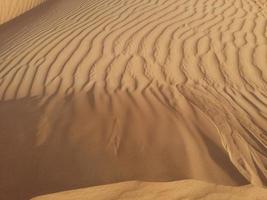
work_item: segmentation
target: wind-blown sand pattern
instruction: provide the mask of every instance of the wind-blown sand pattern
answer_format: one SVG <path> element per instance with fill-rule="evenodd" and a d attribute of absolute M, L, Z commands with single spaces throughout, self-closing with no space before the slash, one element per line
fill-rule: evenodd
<path fill-rule="evenodd" d="M 108 200 L 112 199 L 121 200 L 163 200 L 168 199 L 182 200 L 186 199 L 195 200 L 227 200 L 231 199 L 238 200 L 252 200 L 265 199 L 267 194 L 267 190 L 266 189 L 250 186 L 234 187 L 220 186 L 194 180 L 184 180 L 184 181 L 161 183 L 156 183 L 136 182 L 136 181 L 100 186 L 64 192 L 48 195 L 38 197 L 31 200 L 49 200 L 53 199 L 62 200 L 77 200 L 75 199 L 84 200 L 92 199 L 103 200 Z"/>
<path fill-rule="evenodd" d="M 0 27 L 0 155 L 1 159 L 0 172 L 0 199 L 26 199 L 38 195 L 78 188 L 130 180 L 153 181 L 171 181 L 191 178 L 226 185 L 237 185 L 252 184 L 262 186 L 267 184 L 267 134 L 267 9 L 264 1 L 243 0 L 71 0 L 55 0 L 47 2 L 16 20 Z"/>
<path fill-rule="evenodd" d="M 22 14 L 36 6 L 37 6 L 46 1 L 47 0 L 0 0 L 0 24 L 2 24 Z"/>

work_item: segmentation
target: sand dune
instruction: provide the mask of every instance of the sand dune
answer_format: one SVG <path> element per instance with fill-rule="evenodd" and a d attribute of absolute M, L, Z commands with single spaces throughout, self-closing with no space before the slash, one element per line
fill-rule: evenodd
<path fill-rule="evenodd" d="M 0 24 L 2 24 L 22 14 L 36 6 L 46 1 L 47 0 L 18 0 L 0 0 Z"/>
<path fill-rule="evenodd" d="M 236 200 L 262 200 L 266 199 L 267 194 L 267 190 L 251 186 L 233 187 L 216 185 L 194 180 L 186 180 L 182 181 L 163 183 L 132 182 L 125 182 L 116 184 L 100 186 L 76 190 L 59 193 L 33 198 L 32 200 L 49 200 L 53 199 L 62 200 L 87 200 L 89 199 L 106 200 L 114 199 L 119 200 L 162 200 L 169 199 L 182 200 L 186 199 L 195 200 L 227 200 L 231 199 Z"/>
<path fill-rule="evenodd" d="M 267 9 L 264 1 L 243 0 L 66 0 L 47 1 L 44 6 L 35 8 L 26 15 L 19 17 L 19 24 L 16 20 L 0 27 L 0 155 L 1 159 L 0 172 L 0 199 L 26 199 L 38 195 L 84 187 L 131 180 L 152 181 L 171 181 L 191 178 L 231 186 L 242 185 L 250 183 L 261 186 L 267 184 L 267 135 Z"/>

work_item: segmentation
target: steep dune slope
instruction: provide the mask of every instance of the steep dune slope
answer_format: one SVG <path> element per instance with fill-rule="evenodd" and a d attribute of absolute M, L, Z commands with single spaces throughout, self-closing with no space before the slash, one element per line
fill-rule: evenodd
<path fill-rule="evenodd" d="M 36 6 L 46 1 L 46 0 L 6 0 L 0 0 L 0 24 L 2 24 L 22 14 Z"/>
<path fill-rule="evenodd" d="M 245 0 L 78 0 L 56 0 L 47 2 L 46 6 L 35 9 L 27 15 L 20 18 L 20 23 L 12 22 L 0 28 L 0 70 L 0 155 L 1 159 L 0 176 L 1 199 L 22 199 L 41 194 L 128 180 L 167 181 L 191 178 L 227 185 L 243 185 L 249 182 L 258 185 L 266 185 L 267 181 L 266 163 L 267 99 L 267 28 L 266 7 L 261 1 Z"/>

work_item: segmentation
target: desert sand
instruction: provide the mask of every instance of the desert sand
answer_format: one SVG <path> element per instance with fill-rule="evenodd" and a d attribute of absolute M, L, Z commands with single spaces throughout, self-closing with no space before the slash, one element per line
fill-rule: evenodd
<path fill-rule="evenodd" d="M 9 21 L 21 15 L 31 9 L 37 6 L 46 1 L 47 0 L 0 0 L 0 25 Z"/>
<path fill-rule="evenodd" d="M 81 188 L 134 180 L 150 182 L 179 181 L 175 183 L 170 183 L 170 187 L 183 187 L 179 180 L 190 179 L 205 181 L 197 182 L 196 190 L 209 183 L 215 184 L 207 186 L 216 189 L 217 185 L 227 185 L 226 193 L 249 191 L 245 185 L 254 185 L 256 189 L 252 189 L 255 194 L 267 185 L 267 11 L 265 1 L 243 0 L 50 0 L 11 21 L 0 26 L 0 199 L 27 199 L 40 195 Z M 19 13 L 15 10 L 7 13 Z M 26 7 L 26 2 L 20 10 Z"/>
<path fill-rule="evenodd" d="M 194 180 L 185 180 L 181 181 L 160 183 L 152 183 L 132 181 L 133 182 L 125 182 L 114 184 L 87 188 L 53 194 L 38 197 L 31 200 L 78 200 L 90 200 L 88 199 L 107 200 L 113 199 L 120 200 L 189 200 L 230 200 L 228 199 L 236 200 L 253 200 L 266 199 L 267 193 L 266 189 L 254 187 L 250 185 L 237 187 L 222 186 L 203 182 Z"/>

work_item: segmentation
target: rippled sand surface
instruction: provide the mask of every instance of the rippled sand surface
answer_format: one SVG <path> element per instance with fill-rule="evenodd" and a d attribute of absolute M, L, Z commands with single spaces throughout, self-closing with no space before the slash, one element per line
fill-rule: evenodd
<path fill-rule="evenodd" d="M 27 199 L 40 195 L 62 191 L 132 180 L 162 182 L 194 179 L 229 186 L 240 186 L 250 184 L 261 187 L 267 185 L 267 9 L 265 1 L 254 0 L 54 0 L 46 2 L 14 20 L 0 26 L 0 191 L 0 199 Z M 20 7 L 11 7 L 15 9 L 25 10 L 28 0 Z M 178 187 L 181 183 L 170 183 Z M 196 188 L 203 184 L 198 182 Z M 12 10 L 8 13 L 18 13 Z M 245 186 L 242 190 L 248 191 Z"/>

